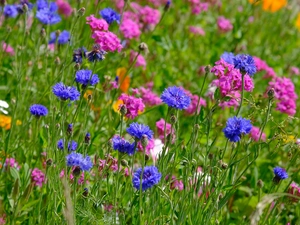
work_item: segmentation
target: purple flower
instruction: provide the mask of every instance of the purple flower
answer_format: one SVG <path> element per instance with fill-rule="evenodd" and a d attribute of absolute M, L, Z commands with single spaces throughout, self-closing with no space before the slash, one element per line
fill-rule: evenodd
<path fill-rule="evenodd" d="M 48 7 L 48 4 L 43 4 L 47 1 L 39 1 L 41 2 L 40 7 L 38 4 L 38 10 L 36 14 L 36 16 L 43 24 L 52 25 L 57 23 L 61 21 L 61 17 L 57 14 L 57 10 L 58 8 L 56 4 L 57 3 L 51 2 Z"/>
<path fill-rule="evenodd" d="M 70 40 L 70 33 L 67 31 L 65 30 L 61 32 L 57 38 L 56 33 L 57 32 L 52 32 L 50 35 L 50 39 L 48 43 L 51 44 L 55 43 L 57 39 L 57 43 L 60 44 L 65 44 L 69 42 Z"/>
<path fill-rule="evenodd" d="M 234 65 L 234 57 L 235 57 L 233 53 L 229 52 L 225 52 L 221 55 L 221 59 L 222 59 L 226 62 L 232 65 Z"/>
<path fill-rule="evenodd" d="M 15 18 L 18 14 L 17 7 L 14 5 L 5 5 L 4 10 L 3 8 L 3 13 L 5 17 L 11 17 Z"/>
<path fill-rule="evenodd" d="M 90 70 L 84 70 L 84 69 L 76 72 L 75 79 L 76 82 L 81 84 L 85 87 L 89 84 L 93 86 L 100 82 L 97 74 L 93 74 L 92 76 L 92 71 Z"/>
<path fill-rule="evenodd" d="M 153 135 L 153 131 L 146 125 L 134 122 L 130 124 L 126 131 L 133 137 L 140 140 L 145 135 L 148 139 L 148 140 L 152 139 Z"/>
<path fill-rule="evenodd" d="M 234 117 L 233 118 L 229 118 L 226 124 L 226 126 L 223 130 L 224 133 L 226 138 L 227 138 L 232 142 L 237 142 L 240 140 L 241 136 L 243 133 L 246 134 L 250 133 L 252 126 L 251 121 L 240 117 L 241 118 Z"/>
<path fill-rule="evenodd" d="M 42 116 L 46 116 L 48 113 L 48 109 L 44 106 L 39 104 L 36 104 L 32 105 L 29 109 L 30 113 L 35 116 L 38 117 Z"/>
<path fill-rule="evenodd" d="M 73 62 L 81 64 L 82 62 L 82 58 L 87 56 L 85 55 L 87 51 L 86 48 L 82 47 L 80 48 L 79 48 L 75 50 L 74 49 L 73 56 Z"/>
<path fill-rule="evenodd" d="M 273 171 L 276 178 L 280 180 L 287 179 L 288 177 L 288 175 L 285 169 L 282 168 L 277 166 L 277 167 L 274 168 Z"/>
<path fill-rule="evenodd" d="M 238 54 L 240 55 L 236 55 L 233 59 L 234 65 L 235 68 L 240 70 L 242 72 L 246 73 L 251 76 L 253 76 L 256 72 L 256 67 L 254 59 L 253 60 L 252 56 L 244 54 Z"/>
<path fill-rule="evenodd" d="M 150 188 L 156 184 L 158 184 L 161 178 L 161 174 L 155 166 L 145 166 L 144 169 L 142 176 L 142 190 L 144 191 Z M 139 190 L 140 188 L 140 182 L 142 170 L 142 168 L 140 168 L 134 173 L 132 181 L 134 187 Z"/>
<path fill-rule="evenodd" d="M 89 171 L 93 166 L 92 162 L 89 156 L 83 157 L 83 155 L 79 153 L 73 152 L 66 156 L 66 160 L 67 166 L 79 166 L 81 170 L 85 171 Z"/>
<path fill-rule="evenodd" d="M 90 62 L 104 61 L 103 60 L 105 59 L 105 55 L 107 52 L 101 49 L 100 45 L 99 44 L 95 44 L 93 47 L 93 50 L 89 52 L 85 52 L 85 56 L 87 57 Z"/>
<path fill-rule="evenodd" d="M 189 96 L 180 88 L 175 86 L 165 89 L 161 96 L 161 100 L 168 105 L 168 106 L 173 108 L 182 110 L 183 109 L 187 109 L 189 106 L 191 102 L 191 100 Z"/>
<path fill-rule="evenodd" d="M 110 24 L 115 21 L 119 24 L 120 23 L 120 19 L 121 19 L 120 15 L 113 10 L 114 9 L 108 8 L 104 8 L 106 9 L 101 10 L 99 13 L 104 20 L 109 24 Z"/>
<path fill-rule="evenodd" d="M 68 146 L 68 150 L 71 151 L 75 151 L 77 148 L 77 143 L 74 141 L 69 141 Z M 65 149 L 64 148 L 64 141 L 65 140 L 61 139 L 57 142 L 57 148 L 61 150 Z"/>
<path fill-rule="evenodd" d="M 70 99 L 68 100 L 74 101 L 79 99 L 80 94 L 76 88 L 77 87 L 69 86 L 65 86 L 62 82 L 58 82 L 60 83 L 55 84 L 52 88 L 53 93 L 59 98 L 64 101 Z"/>
<path fill-rule="evenodd" d="M 114 136 L 112 139 L 113 149 L 123 153 L 127 153 L 129 155 L 133 155 L 135 152 L 135 143 L 132 143 L 132 144 L 123 138 L 122 138 L 119 136 Z"/>

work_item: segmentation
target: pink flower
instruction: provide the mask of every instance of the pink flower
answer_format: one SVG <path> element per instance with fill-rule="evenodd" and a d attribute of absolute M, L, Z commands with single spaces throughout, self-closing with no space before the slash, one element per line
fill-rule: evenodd
<path fill-rule="evenodd" d="M 140 54 L 137 56 L 138 53 L 134 51 L 131 51 L 130 54 L 130 62 L 133 62 L 135 59 L 137 55 L 136 64 L 135 62 L 135 67 L 143 67 L 145 69 L 147 64 L 145 58 Z"/>
<path fill-rule="evenodd" d="M 199 113 L 201 108 L 201 106 L 207 107 L 206 106 L 206 101 L 204 99 L 200 98 L 200 102 L 199 100 L 199 96 L 197 95 L 193 95 L 190 91 L 186 90 L 182 87 L 181 87 L 185 92 L 191 99 L 191 104 L 189 106 L 185 111 L 186 113 L 190 115 L 195 113 L 196 111 L 196 109 L 198 114 Z M 198 105 L 198 100 L 199 102 L 199 106 Z M 198 106 L 198 110 L 197 111 L 197 106 Z"/>
<path fill-rule="evenodd" d="M 233 25 L 231 24 L 230 20 L 226 19 L 226 18 L 222 16 L 218 18 L 217 23 L 218 27 L 221 32 L 227 32 L 232 30 L 233 29 Z"/>
<path fill-rule="evenodd" d="M 222 109 L 227 108 L 233 107 L 235 110 L 239 106 L 240 102 L 241 95 L 240 94 L 238 91 L 233 91 L 229 93 L 225 96 L 230 98 L 229 100 L 220 102 L 219 105 Z"/>
<path fill-rule="evenodd" d="M 118 51 L 119 52 L 121 51 L 122 47 L 121 43 L 117 36 L 113 33 L 108 31 L 109 32 L 99 31 L 94 31 L 93 35 L 92 33 L 92 38 L 96 40 L 94 41 L 100 45 L 102 50 L 110 52 Z"/>
<path fill-rule="evenodd" d="M 5 166 L 3 167 L 9 167 L 13 168 L 20 169 L 20 166 L 19 166 L 17 161 L 13 158 L 6 158 L 5 162 Z"/>
<path fill-rule="evenodd" d="M 176 141 L 175 140 L 175 128 L 170 125 L 172 124 L 166 123 L 166 131 L 165 128 L 165 120 L 161 118 L 160 120 L 156 122 L 157 131 L 159 136 L 159 140 L 160 138 L 164 144 L 165 143 L 164 136 L 165 133 L 166 137 L 169 135 L 173 136 L 172 137 L 172 142 Z M 172 129 L 171 131 L 171 127 Z"/>
<path fill-rule="evenodd" d="M 275 78 L 276 76 L 275 72 L 274 72 L 273 68 L 269 67 L 266 62 L 259 58 L 254 56 L 253 58 L 255 62 L 256 67 L 258 72 L 260 71 L 264 71 L 266 72 L 264 76 L 262 77 L 265 78 Z"/>
<path fill-rule="evenodd" d="M 150 90 L 151 89 L 141 87 L 139 90 L 139 91 L 141 95 L 141 97 L 144 103 L 149 106 L 153 106 L 161 104 L 162 102 L 159 96 Z"/>
<path fill-rule="evenodd" d="M 0 216 L 0 225 L 5 225 L 6 223 L 5 217 L 6 219 L 6 214 L 3 214 L 1 218 Z"/>
<path fill-rule="evenodd" d="M 120 26 L 120 30 L 125 38 L 130 39 L 139 38 L 141 34 L 140 27 L 139 29 L 139 24 L 130 19 L 124 19 L 121 24 Z"/>
<path fill-rule="evenodd" d="M 160 14 L 159 10 L 154 9 L 148 6 L 144 6 L 146 7 L 142 7 L 139 12 L 139 16 L 141 20 L 144 24 L 151 25 L 157 25 L 160 19 Z"/>
<path fill-rule="evenodd" d="M 269 89 L 273 88 L 274 89 L 274 93 L 275 99 L 279 100 L 278 101 L 276 109 L 283 113 L 285 113 L 291 116 L 293 116 L 296 112 L 296 101 L 298 97 L 296 93 L 295 92 L 295 88 L 293 83 L 290 78 L 281 77 L 277 77 L 275 78 L 269 82 Z"/>
<path fill-rule="evenodd" d="M 147 156 L 148 155 L 149 155 L 151 150 L 153 149 L 155 145 L 154 144 L 154 140 L 153 138 L 149 140 L 148 143 L 148 144 L 145 149 L 147 151 L 145 152 Z M 143 146 L 142 145 L 140 140 L 137 145 L 138 150 L 143 152 L 144 150 Z"/>
<path fill-rule="evenodd" d="M 124 0 L 114 0 L 116 8 L 119 12 L 122 12 L 123 8 L 125 4 Z"/>
<path fill-rule="evenodd" d="M 103 19 L 99 19 L 95 17 L 93 16 L 95 15 L 91 15 L 87 17 L 86 18 L 87 22 L 85 23 L 89 24 L 92 31 L 108 31 L 108 27 L 109 27 L 108 23 Z"/>
<path fill-rule="evenodd" d="M 196 35 L 203 36 L 205 36 L 205 32 L 201 27 L 191 26 L 190 25 L 189 30 L 190 32 Z"/>
<path fill-rule="evenodd" d="M 16 55 L 15 54 L 14 49 L 9 45 L 4 42 L 2 42 L 2 47 L 3 51 L 7 53 L 12 56 Z"/>
<path fill-rule="evenodd" d="M 184 189 L 184 185 L 182 181 L 181 180 L 177 180 L 175 176 L 172 176 L 171 180 L 170 189 L 177 189 L 178 191 L 182 191 Z"/>
<path fill-rule="evenodd" d="M 99 164 L 97 165 L 99 165 L 98 169 L 101 173 L 103 170 L 106 171 L 108 169 L 114 172 L 118 171 L 118 160 L 114 158 L 110 155 L 106 155 L 105 158 L 106 159 L 99 159 Z"/>
<path fill-rule="evenodd" d="M 138 116 L 139 113 L 143 112 L 145 107 L 144 103 L 143 103 L 141 98 L 137 98 L 123 93 L 118 99 L 123 101 L 123 103 L 126 107 L 127 108 L 127 112 L 124 116 L 130 119 L 133 119 Z M 120 107 L 122 106 L 121 104 Z"/>
<path fill-rule="evenodd" d="M 31 175 L 32 181 L 36 186 L 38 186 L 42 187 L 43 183 L 46 183 L 45 176 L 43 172 L 37 168 L 36 168 L 32 171 Z"/>
<path fill-rule="evenodd" d="M 288 193 L 297 197 L 300 197 L 300 187 L 294 182 L 293 181 L 288 190 Z M 296 198 L 292 198 L 291 197 L 292 201 L 297 202 L 300 200 Z"/>
<path fill-rule="evenodd" d="M 291 67 L 290 70 L 291 74 L 294 75 L 300 75 L 300 69 L 296 67 Z"/>
<path fill-rule="evenodd" d="M 262 135 L 260 129 L 258 127 L 252 126 L 252 128 L 250 132 L 250 135 L 251 139 L 252 139 L 257 142 L 258 140 L 259 142 L 260 134 L 261 136 L 261 140 L 265 141 L 266 139 L 266 134 L 264 133 L 262 133 Z"/>
<path fill-rule="evenodd" d="M 168 0 L 150 0 L 148 1 L 154 5 L 154 6 L 158 7 L 166 4 Z"/>
<path fill-rule="evenodd" d="M 207 11 L 208 9 L 209 4 L 206 2 L 200 2 L 200 0 L 189 0 L 190 5 L 192 9 L 192 14 L 196 14 L 195 15 L 199 14 L 204 11 Z"/>
<path fill-rule="evenodd" d="M 71 16 L 73 10 L 69 3 L 67 1 L 61 0 L 56 0 L 56 5 L 57 3 L 59 13 L 63 14 L 67 17 Z"/>

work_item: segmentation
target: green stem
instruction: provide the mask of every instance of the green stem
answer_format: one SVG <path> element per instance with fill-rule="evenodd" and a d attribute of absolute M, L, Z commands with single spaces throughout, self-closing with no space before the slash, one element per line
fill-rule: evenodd
<path fill-rule="evenodd" d="M 238 110 L 236 114 L 236 116 L 237 118 L 239 114 L 243 103 L 244 93 L 244 78 L 245 74 L 243 72 L 242 74 L 242 88 L 241 99 L 240 104 Z"/>

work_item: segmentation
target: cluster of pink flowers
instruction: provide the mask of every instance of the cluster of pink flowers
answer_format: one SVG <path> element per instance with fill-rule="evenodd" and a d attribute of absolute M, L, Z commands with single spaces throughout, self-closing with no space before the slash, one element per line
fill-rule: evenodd
<path fill-rule="evenodd" d="M 290 68 L 290 73 L 293 75 L 300 75 L 300 69 L 298 67 L 294 67 L 294 66 Z"/>
<path fill-rule="evenodd" d="M 138 116 L 139 112 L 143 112 L 145 107 L 145 106 L 141 98 L 137 98 L 133 96 L 130 96 L 126 94 L 122 93 L 120 97 L 118 99 L 123 101 L 123 104 L 119 106 L 122 107 L 122 105 L 125 105 L 127 110 L 125 117 L 130 118 L 128 119 L 133 119 Z"/>
<path fill-rule="evenodd" d="M 156 122 L 157 132 L 159 136 L 159 140 L 160 138 L 164 144 L 165 143 L 164 136 L 165 134 L 167 139 L 168 135 L 171 135 L 172 139 L 171 138 L 172 142 L 174 142 L 176 137 L 175 134 L 175 130 L 174 126 L 173 129 L 171 125 L 172 124 L 166 123 L 166 131 L 165 128 L 165 120 L 161 118 L 160 120 Z"/>
<path fill-rule="evenodd" d="M 99 162 L 98 167 L 99 172 L 103 175 L 104 175 L 103 177 L 106 177 L 106 172 L 108 170 L 114 172 L 118 171 L 118 160 L 110 155 L 106 155 L 105 158 L 106 159 L 99 159 L 98 162 Z M 128 177 L 130 174 L 130 170 L 126 167 L 122 169 L 122 167 L 120 167 L 119 171 L 124 171 L 123 172 L 125 177 Z M 104 174 L 102 174 L 102 173 L 104 170 L 105 172 Z"/>
<path fill-rule="evenodd" d="M 94 31 L 93 35 L 92 33 L 92 38 L 95 39 L 95 42 L 100 45 L 101 49 L 105 51 L 112 52 L 116 51 L 120 52 L 122 48 L 123 48 L 119 39 L 114 33 L 107 31 L 108 32 L 102 31 Z"/>
<path fill-rule="evenodd" d="M 136 64 L 135 62 L 135 67 L 144 67 L 142 68 L 146 69 L 146 65 L 147 65 L 145 58 L 140 54 L 138 56 L 138 53 L 134 51 L 131 51 L 130 54 L 130 60 L 131 64 L 135 59 L 137 55 Z"/>
<path fill-rule="evenodd" d="M 191 26 L 190 25 L 189 30 L 190 32 L 196 35 L 203 36 L 205 36 L 205 32 L 201 27 Z"/>
<path fill-rule="evenodd" d="M 128 11 L 124 12 L 122 22 L 120 26 L 120 30 L 126 39 L 137 39 L 141 36 L 142 30 L 150 30 L 155 26 L 157 25 L 160 19 L 160 14 L 159 10 L 155 9 L 152 8 L 148 6 L 144 6 L 144 7 L 134 2 L 130 3 L 130 5 L 133 10 L 133 13 L 132 11 Z"/>
<path fill-rule="evenodd" d="M 192 14 L 196 14 L 194 15 L 200 14 L 200 13 L 208 10 L 209 4 L 206 2 L 202 2 L 199 0 L 189 0 L 190 6 L 191 6 Z"/>
<path fill-rule="evenodd" d="M 260 71 L 264 71 L 266 72 L 264 76 L 262 77 L 265 78 L 272 78 L 276 77 L 276 74 L 274 70 L 272 69 L 274 68 L 269 67 L 267 63 L 261 59 L 257 57 L 254 56 L 253 58 L 255 62 L 256 67 L 258 72 Z"/>
<path fill-rule="evenodd" d="M 259 141 L 260 135 L 261 135 L 261 140 L 265 141 L 266 139 L 266 134 L 264 133 L 261 134 L 261 133 L 260 129 L 258 127 L 252 126 L 252 128 L 250 132 L 250 136 L 252 140 L 257 141 L 255 142 Z"/>
<path fill-rule="evenodd" d="M 234 91 L 241 91 L 242 89 L 242 75 L 239 70 L 234 68 L 234 66 L 226 62 L 222 59 L 218 61 L 217 61 L 211 71 L 212 73 L 216 75 L 218 79 L 217 79 L 213 81 L 213 85 L 214 85 L 220 88 L 221 95 L 224 97 L 229 95 Z M 253 81 L 250 76 L 248 74 L 244 75 L 244 90 L 248 92 L 252 91 L 254 87 Z"/>
<path fill-rule="evenodd" d="M 56 0 L 56 5 L 57 3 L 59 13 L 60 13 L 66 16 L 67 17 L 71 16 L 73 10 L 71 6 L 68 2 L 69 1 L 60 0 Z"/>
<path fill-rule="evenodd" d="M 5 225 L 6 223 L 6 214 L 3 214 L 1 218 L 0 216 L 0 225 Z"/>
<path fill-rule="evenodd" d="M 280 100 L 278 101 L 276 109 L 283 113 L 285 113 L 291 116 L 293 116 L 296 112 L 296 101 L 298 97 L 296 93 L 295 92 L 295 88 L 293 83 L 290 78 L 281 77 L 277 77 L 270 81 L 269 84 L 269 89 L 273 88 L 275 93 L 274 94 L 275 99 Z"/>
<path fill-rule="evenodd" d="M 170 189 L 173 189 L 171 190 L 175 189 L 179 191 L 182 191 L 184 189 L 184 185 L 182 181 L 177 179 L 176 176 L 173 175 L 171 178 L 170 187 Z M 169 177 L 165 178 L 168 179 L 168 178 Z"/>
<path fill-rule="evenodd" d="M 288 193 L 297 197 L 300 197 L 300 188 L 294 181 L 290 186 L 288 190 Z M 299 202 L 299 199 L 295 198 L 290 198 L 293 200 L 291 201 L 298 202 Z"/>
<path fill-rule="evenodd" d="M 43 172 L 37 168 L 35 168 L 31 173 L 32 182 L 37 186 L 42 187 L 43 183 L 47 183 L 46 182 L 45 176 Z"/>
<path fill-rule="evenodd" d="M 232 30 L 233 28 L 233 26 L 230 20 L 225 18 L 226 17 L 220 16 L 222 17 L 218 17 L 217 24 L 218 27 L 221 32 L 227 32 Z"/>
<path fill-rule="evenodd" d="M 199 96 L 197 95 L 193 95 L 190 91 L 186 90 L 182 87 L 182 88 L 185 92 L 191 99 L 191 103 L 187 109 L 185 109 L 185 112 L 190 115 L 195 113 L 196 111 L 196 109 L 198 114 L 199 113 L 201 108 L 201 106 L 207 107 L 206 106 L 206 101 L 202 98 L 200 96 L 200 101 L 199 101 Z M 199 104 L 198 108 L 197 110 L 198 100 L 199 102 Z"/>
<path fill-rule="evenodd" d="M 16 55 L 15 54 L 14 50 L 11 46 L 4 42 L 2 42 L 2 47 L 3 51 L 7 53 L 12 56 Z"/>
<path fill-rule="evenodd" d="M 145 151 L 145 154 L 148 155 L 150 154 L 152 149 L 156 146 L 154 144 L 154 140 L 153 138 L 149 140 L 147 145 L 145 149 L 146 153 Z M 141 143 L 141 142 L 140 140 L 137 144 L 137 147 L 139 151 L 144 151 L 144 149 Z"/>
<path fill-rule="evenodd" d="M 84 183 L 85 176 L 84 178 L 84 172 L 81 172 L 80 176 L 78 180 L 78 184 L 81 185 Z M 60 173 L 60 178 L 61 178 L 65 175 L 65 171 L 63 169 Z M 74 176 L 71 172 L 70 174 L 70 180 L 72 181 L 74 180 Z M 86 184 L 90 183 L 88 182 L 90 181 L 86 180 Z M 75 168 L 74 166 L 72 169 L 72 172 Z"/>
<path fill-rule="evenodd" d="M 108 31 L 109 26 L 107 22 L 103 19 L 99 19 L 94 16 L 95 15 L 91 15 L 87 17 L 86 18 L 87 22 L 86 23 L 90 25 L 90 27 L 93 32 L 96 31 Z"/>
<path fill-rule="evenodd" d="M 13 168 L 20 169 L 20 167 L 17 161 L 13 158 L 6 158 L 4 167 L 9 167 Z"/>
<path fill-rule="evenodd" d="M 223 109 L 232 107 L 236 110 L 239 105 L 241 99 L 241 95 L 239 91 L 231 91 L 233 92 L 229 92 L 231 93 L 226 96 L 230 98 L 228 101 L 221 101 L 219 104 L 219 106 Z"/>
<path fill-rule="evenodd" d="M 149 106 L 153 106 L 161 104 L 162 102 L 159 96 L 153 92 L 150 88 L 146 88 L 142 87 L 138 89 L 138 94 L 140 94 L 140 96 L 145 104 Z"/>

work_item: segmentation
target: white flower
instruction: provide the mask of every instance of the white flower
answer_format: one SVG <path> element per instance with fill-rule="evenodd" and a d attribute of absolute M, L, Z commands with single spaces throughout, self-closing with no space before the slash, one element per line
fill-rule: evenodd
<path fill-rule="evenodd" d="M 10 108 L 9 107 L 9 106 L 7 102 L 2 100 L 0 100 L 0 111 L 4 113 L 4 114 L 8 114 L 8 111 L 4 109 Z"/>

